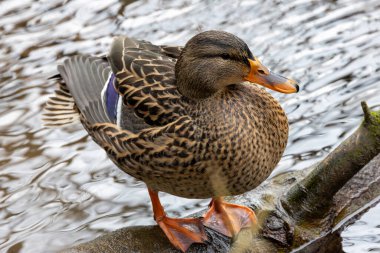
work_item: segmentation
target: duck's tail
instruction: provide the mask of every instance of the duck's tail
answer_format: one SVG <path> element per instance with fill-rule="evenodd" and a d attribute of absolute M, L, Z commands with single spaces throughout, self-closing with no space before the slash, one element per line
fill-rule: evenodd
<path fill-rule="evenodd" d="M 54 95 L 49 98 L 44 107 L 44 111 L 42 117 L 43 123 L 44 121 L 44 126 L 49 127 L 59 127 L 64 125 L 68 125 L 79 121 L 79 114 L 75 105 L 74 100 L 71 95 L 65 84 L 59 76 L 60 79 L 58 80 L 59 86 L 57 90 L 55 90 Z"/>
<path fill-rule="evenodd" d="M 107 114 L 103 100 L 102 91 L 111 74 L 111 70 L 107 61 L 98 57 L 93 57 L 82 55 L 67 58 L 62 65 L 58 66 L 59 75 L 57 76 L 59 84 L 59 88 L 55 92 L 53 96 L 49 98 L 45 106 L 43 117 L 44 125 L 48 127 L 57 127 L 77 122 L 81 117 L 91 124 L 103 122 L 112 122 Z"/>

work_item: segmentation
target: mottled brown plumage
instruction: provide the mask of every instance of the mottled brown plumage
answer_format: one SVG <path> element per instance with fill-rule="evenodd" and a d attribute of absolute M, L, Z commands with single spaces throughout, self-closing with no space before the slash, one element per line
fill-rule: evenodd
<path fill-rule="evenodd" d="M 199 100 L 186 100 L 184 109 L 189 115 L 179 117 L 173 122 L 161 127 L 148 128 L 137 134 L 133 134 L 107 123 L 101 123 L 86 126 L 95 141 L 105 149 L 113 161 L 127 173 L 146 183 L 149 187 L 159 191 L 164 191 L 179 196 L 195 198 L 206 198 L 214 196 L 236 195 L 254 188 L 266 178 L 278 162 L 286 145 L 288 130 L 288 125 L 286 117 L 282 109 L 269 93 L 260 88 L 243 84 L 232 86 L 211 98 Z"/>
<path fill-rule="evenodd" d="M 67 59 L 59 69 L 64 82 L 61 82 L 61 92 L 49 100 L 47 110 L 47 122 L 54 126 L 54 120 L 59 119 L 57 125 L 61 124 L 65 114 L 70 115 L 66 123 L 73 122 L 72 115 L 78 113 L 83 124 L 95 142 L 99 144 L 118 167 L 130 175 L 145 182 L 149 188 L 155 211 L 155 218 L 169 238 L 172 228 L 167 227 L 170 222 L 160 222 L 165 216 L 154 191 L 163 191 L 179 196 L 193 198 L 205 198 L 240 194 L 256 187 L 269 175 L 281 158 L 286 145 L 288 134 L 288 124 L 286 115 L 279 104 L 266 90 L 245 80 L 252 81 L 285 93 L 295 92 L 299 89 L 294 82 L 272 73 L 267 69 L 253 56 L 248 47 L 242 40 L 231 34 L 217 31 L 208 31 L 194 37 L 183 47 L 156 46 L 148 42 L 135 40 L 127 37 L 119 37 L 114 40 L 108 59 L 85 56 L 77 56 Z M 116 80 L 114 85 L 122 100 L 122 105 L 117 113 L 121 119 L 116 122 L 107 111 L 109 105 L 99 98 L 105 82 L 107 87 L 109 73 L 113 73 Z M 184 250 L 192 242 L 204 242 L 204 235 L 196 239 L 191 235 L 192 240 L 184 242 L 170 239 L 174 245 Z M 215 199 L 215 210 L 221 210 L 221 200 Z M 187 221 L 202 231 L 198 222 Z M 65 112 L 62 114 L 62 93 L 64 104 Z M 213 211 L 207 215 L 212 218 L 217 211 Z M 226 227 L 232 233 L 238 228 Z M 224 210 L 223 217 L 229 216 L 233 217 Z"/>
<path fill-rule="evenodd" d="M 110 124 L 98 123 L 93 125 L 87 124 L 86 128 L 97 143 L 105 149 L 112 160 L 125 172 L 145 182 L 149 187 L 158 191 L 164 191 L 178 196 L 194 198 L 206 198 L 214 196 L 234 195 L 242 193 L 254 188 L 268 176 L 280 159 L 286 145 L 288 132 L 287 118 L 278 102 L 265 90 L 249 83 L 237 83 L 249 70 L 243 60 L 248 54 L 245 43 L 232 37 L 237 46 L 226 49 L 232 51 L 240 61 L 218 58 L 201 58 L 202 52 L 198 51 L 196 44 L 191 46 L 179 60 L 181 65 L 177 66 L 177 75 L 181 75 L 176 82 L 174 68 L 176 62 L 174 58 L 139 48 L 128 48 L 129 38 L 117 38 L 112 47 L 109 59 L 119 85 L 116 87 L 122 96 L 125 104 L 134 111 L 137 116 L 143 118 L 147 124 L 146 129 L 134 134 Z M 227 83 L 222 87 L 206 97 L 196 98 L 182 96 L 176 87 L 186 86 L 177 82 L 187 82 L 194 73 L 194 68 L 180 69 L 179 66 L 189 64 L 187 56 L 190 50 L 195 50 L 196 55 L 206 64 L 210 64 L 207 59 L 215 65 L 208 68 L 217 68 L 220 80 L 230 79 L 228 71 L 220 72 L 218 64 L 230 69 L 233 64 L 235 68 L 246 69 L 240 77 L 236 75 L 236 83 Z M 205 55 L 217 55 L 224 47 L 214 49 L 213 41 L 225 34 L 216 34 L 217 38 L 211 38 L 209 43 L 202 46 Z M 207 66 L 202 66 L 202 70 L 193 82 L 203 84 L 202 75 L 207 77 Z"/>

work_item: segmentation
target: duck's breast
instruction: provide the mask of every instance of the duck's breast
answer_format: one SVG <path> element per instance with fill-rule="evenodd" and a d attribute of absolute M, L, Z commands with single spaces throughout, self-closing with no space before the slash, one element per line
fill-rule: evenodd
<path fill-rule="evenodd" d="M 254 188 L 267 178 L 279 161 L 286 146 L 288 134 L 288 123 L 285 113 L 277 101 L 269 93 L 255 85 L 235 85 L 215 99 L 205 100 L 199 103 L 196 111 L 201 112 L 193 115 L 194 121 L 200 130 L 201 140 L 203 144 L 198 151 L 200 157 L 206 156 L 208 166 L 206 169 L 208 185 L 207 191 L 215 195 L 235 195 L 245 192 Z M 205 181 L 199 183 L 205 185 Z"/>

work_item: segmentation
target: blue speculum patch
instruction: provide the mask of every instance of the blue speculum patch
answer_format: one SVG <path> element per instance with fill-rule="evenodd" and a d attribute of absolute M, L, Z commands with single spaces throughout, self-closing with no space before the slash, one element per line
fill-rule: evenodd
<path fill-rule="evenodd" d="M 117 119 L 117 111 L 118 105 L 119 95 L 115 88 L 115 76 L 112 72 L 105 85 L 105 92 L 103 95 L 104 104 L 106 108 L 106 111 L 110 119 L 115 123 Z"/>

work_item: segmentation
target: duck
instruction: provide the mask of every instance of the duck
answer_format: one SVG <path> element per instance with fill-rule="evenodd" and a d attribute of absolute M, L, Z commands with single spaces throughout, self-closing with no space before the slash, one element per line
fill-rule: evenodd
<path fill-rule="evenodd" d="M 59 73 L 54 78 L 59 86 L 46 103 L 43 119 L 47 127 L 57 127 L 79 122 L 119 169 L 146 184 L 153 208 L 153 217 L 174 247 L 184 252 L 194 243 L 203 243 L 208 240 L 204 226 L 230 237 L 234 236 L 243 228 L 257 226 L 256 216 L 251 208 L 226 202 L 224 196 L 239 195 L 255 188 L 268 177 L 280 160 L 285 149 L 289 132 L 287 116 L 279 103 L 265 88 L 288 94 L 298 92 L 299 87 L 296 81 L 272 72 L 255 57 L 242 39 L 228 32 L 211 30 L 199 33 L 193 37 L 183 46 L 155 45 L 147 41 L 121 36 L 114 38 L 109 53 L 105 56 L 77 55 L 66 58 L 57 68 Z M 212 198 L 209 209 L 203 217 L 189 218 L 175 218 L 167 216 L 159 198 L 159 191 L 186 198 L 201 199 Z"/>

